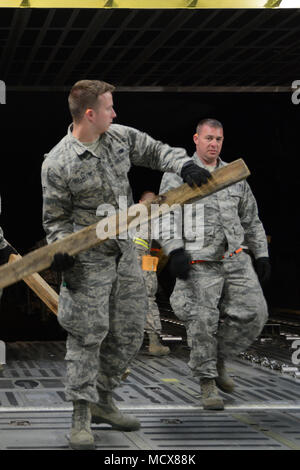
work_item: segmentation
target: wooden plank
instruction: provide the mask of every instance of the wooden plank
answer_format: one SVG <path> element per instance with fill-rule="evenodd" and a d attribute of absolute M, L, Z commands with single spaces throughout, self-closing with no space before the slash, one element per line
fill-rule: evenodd
<path fill-rule="evenodd" d="M 23 279 L 23 280 L 35 293 L 50 309 L 56 316 L 58 312 L 58 302 L 59 296 L 55 290 L 37 273 L 35 273 Z M 22 259 L 22 255 L 11 254 L 9 258 L 9 263 L 12 263 L 20 259 Z"/>
<path fill-rule="evenodd" d="M 89 226 L 49 245 L 45 246 L 25 255 L 22 259 L 18 260 L 11 264 L 3 265 L 0 269 L 0 288 L 3 288 L 21 280 L 30 275 L 48 268 L 52 263 L 54 254 L 64 252 L 70 255 L 75 255 L 102 243 L 107 239 L 126 232 L 129 224 L 132 227 L 137 226 L 148 220 L 156 218 L 159 214 L 170 212 L 170 207 L 174 204 L 184 204 L 194 199 L 198 200 L 223 189 L 248 177 L 250 173 L 242 158 L 233 162 L 214 171 L 207 183 L 198 187 L 190 188 L 186 183 L 161 195 L 154 197 L 152 201 L 148 201 L 129 207 L 127 210 L 101 220 L 101 227 L 105 225 L 109 228 L 106 232 L 99 235 L 99 222 Z M 143 218 L 136 212 L 140 206 L 146 206 L 147 210 L 147 215 Z M 152 210 L 155 203 L 157 210 Z"/>
<path fill-rule="evenodd" d="M 293 309 L 287 308 L 272 308 L 272 312 L 279 313 L 283 313 L 296 315 L 300 315 L 300 310 Z"/>

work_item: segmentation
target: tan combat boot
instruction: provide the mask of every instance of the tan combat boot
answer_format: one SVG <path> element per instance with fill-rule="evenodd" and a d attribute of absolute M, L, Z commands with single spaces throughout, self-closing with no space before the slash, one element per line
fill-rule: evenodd
<path fill-rule="evenodd" d="M 148 333 L 149 341 L 149 354 L 155 356 L 163 356 L 167 355 L 171 352 L 170 351 L 169 347 L 165 346 L 163 346 L 160 342 L 159 336 L 156 332 L 150 333 Z"/>
<path fill-rule="evenodd" d="M 89 404 L 89 402 L 83 400 L 73 401 L 72 427 L 69 440 L 71 448 L 77 450 L 87 450 L 94 449 L 94 438 L 92 434 L 90 426 L 91 420 L 91 414 Z"/>
<path fill-rule="evenodd" d="M 128 367 L 123 374 L 121 378 L 121 380 L 125 381 L 129 375 L 131 371 L 130 370 Z"/>
<path fill-rule="evenodd" d="M 217 387 L 221 390 L 226 393 L 231 393 L 233 392 L 235 388 L 235 384 L 233 380 L 228 374 L 226 369 L 225 364 L 223 359 L 218 359 L 217 364 L 217 368 L 218 376 L 215 380 Z"/>
<path fill-rule="evenodd" d="M 114 403 L 112 397 L 112 393 L 108 392 L 101 391 L 99 394 L 99 400 L 97 404 L 91 404 L 92 422 L 97 424 L 104 423 L 110 424 L 114 429 L 125 431 L 132 431 L 140 429 L 140 422 L 134 417 L 127 415 L 123 414 L 117 407 Z"/>
<path fill-rule="evenodd" d="M 204 409 L 213 410 L 224 410 L 224 403 L 222 399 L 219 395 L 218 390 L 216 386 L 215 379 L 211 378 L 201 378 L 200 383 L 202 395 L 202 403 Z"/>

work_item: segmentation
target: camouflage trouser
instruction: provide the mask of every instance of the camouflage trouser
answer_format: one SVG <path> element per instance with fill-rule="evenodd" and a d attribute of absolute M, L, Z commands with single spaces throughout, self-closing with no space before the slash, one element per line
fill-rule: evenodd
<path fill-rule="evenodd" d="M 161 326 L 160 313 L 157 305 L 155 296 L 157 291 L 158 284 L 157 279 L 157 275 L 155 271 L 148 271 L 142 270 L 145 283 L 148 300 L 148 307 L 146 315 L 146 319 L 145 330 L 148 333 L 155 332 L 160 334 L 161 330 Z M 142 254 L 138 254 L 138 260 L 141 266 L 142 262 Z"/>
<path fill-rule="evenodd" d="M 67 378 L 66 395 L 68 400 L 75 400 L 82 399 L 92 402 L 98 402 L 98 390 L 110 391 L 119 384 L 122 376 L 128 365 L 140 348 L 143 340 L 145 317 L 145 312 L 147 308 L 147 298 L 145 294 L 145 288 L 140 267 L 137 262 L 135 251 L 129 249 L 119 257 L 114 253 L 106 254 L 99 247 L 77 255 L 75 266 L 64 272 L 64 281 L 61 287 L 59 302 L 59 322 L 68 333 L 66 358 L 67 364 Z"/>
<path fill-rule="evenodd" d="M 189 366 L 194 376 L 212 378 L 217 376 L 216 365 L 217 357 L 226 358 L 239 353 L 247 348 L 260 333 L 268 317 L 267 305 L 250 257 L 243 252 L 221 262 L 205 262 L 192 265 L 190 278 L 186 281 L 178 280 L 170 300 L 175 314 L 185 323 L 188 339 L 188 343 L 191 348 Z"/>

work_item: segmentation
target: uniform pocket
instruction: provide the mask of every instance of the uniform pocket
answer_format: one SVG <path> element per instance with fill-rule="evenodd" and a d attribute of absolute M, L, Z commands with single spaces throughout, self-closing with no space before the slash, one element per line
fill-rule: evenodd
<path fill-rule="evenodd" d="M 199 251 L 205 247 L 209 246 L 213 243 L 215 232 L 215 228 L 211 226 L 202 226 L 198 229 L 197 234 L 188 233 L 185 237 L 185 246 L 186 250 L 193 251 Z"/>
<path fill-rule="evenodd" d="M 183 281 L 178 279 L 175 286 L 174 290 L 170 298 L 170 302 L 173 310 L 176 316 L 181 320 L 185 322 L 189 320 L 194 316 L 195 310 L 195 304 L 197 304 L 197 297 L 195 294 L 195 283 L 191 280 L 187 281 Z"/>
<path fill-rule="evenodd" d="M 131 164 L 129 156 L 129 150 L 126 146 L 122 147 L 121 145 L 114 149 L 113 155 L 113 159 L 112 163 L 114 167 L 115 171 L 118 176 L 127 175 L 131 167 Z"/>
<path fill-rule="evenodd" d="M 68 185 L 72 194 L 76 195 L 76 197 L 81 196 L 89 196 L 93 193 L 103 187 L 102 178 L 100 175 L 102 170 L 96 166 L 93 161 L 93 165 L 81 165 L 81 167 L 76 169 L 71 179 L 69 180 Z"/>
<path fill-rule="evenodd" d="M 227 190 L 231 196 L 235 197 L 239 197 L 240 198 L 243 196 L 244 192 L 244 183 L 242 182 L 238 182 L 240 183 L 237 183 L 228 187 Z"/>

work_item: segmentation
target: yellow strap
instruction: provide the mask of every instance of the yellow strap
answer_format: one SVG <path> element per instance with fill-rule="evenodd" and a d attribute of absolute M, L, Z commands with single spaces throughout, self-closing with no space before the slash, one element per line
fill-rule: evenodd
<path fill-rule="evenodd" d="M 148 249 L 149 249 L 149 244 L 146 240 L 139 238 L 134 238 L 133 240 L 135 244 L 140 245 Z"/>

